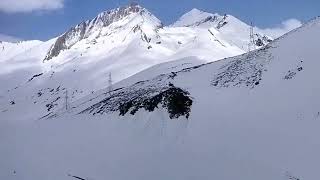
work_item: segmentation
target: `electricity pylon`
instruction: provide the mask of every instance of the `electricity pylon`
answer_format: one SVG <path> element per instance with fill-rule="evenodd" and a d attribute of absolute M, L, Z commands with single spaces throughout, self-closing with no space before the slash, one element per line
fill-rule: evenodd
<path fill-rule="evenodd" d="M 251 21 L 250 30 L 250 35 L 249 40 L 250 38 L 248 46 L 248 52 L 253 51 L 251 50 L 256 50 L 256 48 L 254 36 L 254 29 L 253 24 Z"/>
<path fill-rule="evenodd" d="M 108 84 L 108 89 L 110 96 L 111 94 L 111 93 L 113 90 L 112 83 L 113 83 L 112 79 L 112 75 L 110 71 L 109 75 Z"/>

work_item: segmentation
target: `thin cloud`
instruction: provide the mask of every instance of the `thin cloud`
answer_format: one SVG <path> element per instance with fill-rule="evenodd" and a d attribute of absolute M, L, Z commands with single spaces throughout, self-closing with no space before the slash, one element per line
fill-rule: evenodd
<path fill-rule="evenodd" d="M 289 19 L 283 22 L 279 25 L 273 28 L 271 28 L 261 29 L 260 31 L 269 36 L 273 38 L 277 38 L 285 34 L 290 31 L 295 29 L 301 26 L 302 24 L 302 22 L 296 19 Z"/>
<path fill-rule="evenodd" d="M 11 36 L 3 34 L 0 34 L 0 41 L 11 42 L 17 42 L 21 40 L 21 39 Z"/>
<path fill-rule="evenodd" d="M 16 13 L 25 12 L 23 13 L 38 11 L 48 11 L 53 10 L 60 9 L 64 7 L 64 0 L 0 0 L 0 10 L 1 12 L 10 13 Z"/>

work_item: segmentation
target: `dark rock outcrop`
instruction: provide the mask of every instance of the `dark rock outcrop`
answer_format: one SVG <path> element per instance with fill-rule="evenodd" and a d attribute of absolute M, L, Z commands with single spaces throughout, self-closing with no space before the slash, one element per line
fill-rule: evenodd
<path fill-rule="evenodd" d="M 187 118 L 190 116 L 191 108 L 193 102 L 188 92 L 180 88 L 176 87 L 172 84 L 167 85 L 163 87 L 161 86 L 144 86 L 145 82 L 138 82 L 130 88 L 122 89 L 101 101 L 95 104 L 80 113 L 88 113 L 93 115 L 100 114 L 106 114 L 118 111 L 121 116 L 128 114 L 134 115 L 138 110 L 143 109 L 149 112 L 153 112 L 157 108 L 166 108 L 170 118 L 171 119 L 179 118 L 180 116 L 184 116 Z"/>

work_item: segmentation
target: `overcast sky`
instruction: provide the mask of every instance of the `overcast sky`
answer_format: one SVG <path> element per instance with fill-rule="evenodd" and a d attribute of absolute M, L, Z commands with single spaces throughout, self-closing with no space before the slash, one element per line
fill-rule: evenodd
<path fill-rule="evenodd" d="M 306 21 L 316 16 L 320 15 L 320 1 L 316 0 L 278 0 L 280 1 L 270 0 L 139 0 L 139 4 L 148 9 L 160 19 L 165 24 L 169 24 L 175 21 L 182 15 L 193 8 L 197 8 L 211 13 L 232 14 L 248 24 L 252 20 L 256 25 L 270 34 L 275 34 L 284 33 Z M 72 26 L 77 24 L 84 20 L 90 19 L 94 17 L 99 13 L 103 11 L 128 4 L 129 0 L 35 0 L 0 0 L 0 37 L 9 37 L 15 39 L 34 39 L 47 40 L 59 35 Z"/>

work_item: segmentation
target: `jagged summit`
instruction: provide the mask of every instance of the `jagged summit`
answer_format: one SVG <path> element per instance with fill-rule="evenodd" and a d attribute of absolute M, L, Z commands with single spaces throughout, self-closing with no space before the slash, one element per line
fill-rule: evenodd
<path fill-rule="evenodd" d="M 146 10 L 146 9 L 135 3 L 132 3 L 127 6 L 121 7 L 103 12 L 98 15 L 97 17 L 92 20 L 86 21 L 88 22 L 92 22 L 92 25 L 98 25 L 107 26 L 114 22 L 118 21 L 130 15 L 135 14 L 144 15 L 142 14 L 146 13 L 151 15 L 151 13 Z"/>
<path fill-rule="evenodd" d="M 129 5 L 106 11 L 103 12 L 97 15 L 94 19 L 85 21 L 71 28 L 57 39 L 53 46 L 51 47 L 44 60 L 44 61 L 49 60 L 59 55 L 62 50 L 69 49 L 78 42 L 91 36 L 92 35 L 96 35 L 95 39 L 96 38 L 100 38 L 102 29 L 111 25 L 114 23 L 118 23 L 115 27 L 112 27 L 115 29 L 120 28 L 130 22 L 134 19 L 138 17 L 141 21 L 136 21 L 141 24 L 146 23 L 150 24 L 156 28 L 162 26 L 162 22 L 158 19 L 147 10 L 136 3 L 131 3 Z M 119 21 L 124 21 L 119 24 Z"/>

